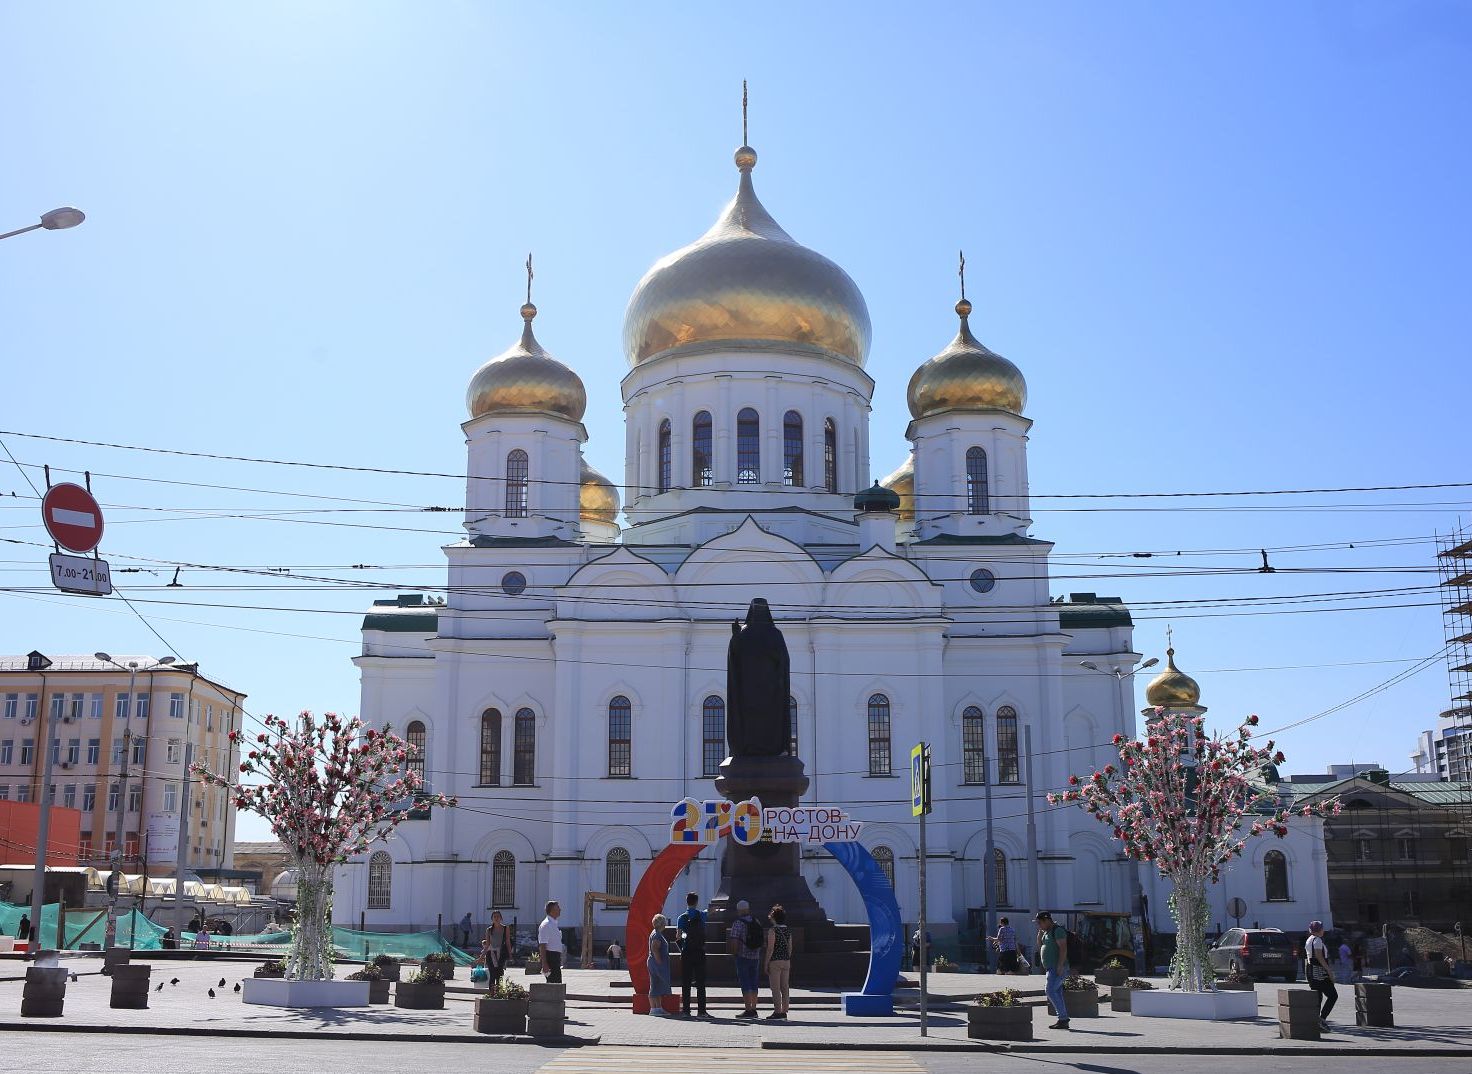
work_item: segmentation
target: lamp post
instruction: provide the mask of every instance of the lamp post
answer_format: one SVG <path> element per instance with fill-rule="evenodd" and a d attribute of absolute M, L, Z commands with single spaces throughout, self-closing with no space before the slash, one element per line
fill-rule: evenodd
<path fill-rule="evenodd" d="M 131 718 L 136 702 L 135 684 L 139 663 L 134 659 L 126 665 L 129 675 L 121 765 L 119 776 L 119 794 L 113 859 L 110 864 L 108 916 L 105 935 L 107 948 L 116 947 L 116 920 L 117 902 L 121 887 L 125 820 L 125 797 L 128 791 L 128 768 L 132 743 Z M 94 654 L 97 659 L 123 669 L 123 665 L 108 653 L 99 651 Z M 156 666 L 174 663 L 175 657 L 167 656 L 155 660 Z"/>
<path fill-rule="evenodd" d="M 1144 933 L 1148 930 L 1148 904 L 1140 877 L 1138 867 L 1131 867 L 1130 872 L 1132 891 L 1132 911 L 1139 917 L 1141 925 L 1141 935 L 1137 937 L 1132 936 L 1135 958 L 1135 972 L 1141 974 L 1147 972 L 1149 959 L 1144 943 L 1145 939 Z M 1114 676 L 1121 695 L 1122 711 L 1132 710 L 1133 706 L 1124 696 L 1125 682 L 1137 674 L 1157 665 L 1159 660 L 1153 657 L 1128 670 L 1117 665 L 1106 670 L 1093 661 L 1080 661 L 1078 666 L 1095 673 Z"/>
<path fill-rule="evenodd" d="M 178 840 L 176 855 L 175 926 L 181 947 L 185 923 L 184 904 L 189 816 L 189 772 L 193 757 L 192 727 L 193 711 L 193 697 L 195 682 L 198 677 L 198 663 L 180 665 L 191 674 L 190 685 L 185 707 L 185 738 L 182 775 L 180 781 L 180 814 Z"/>
<path fill-rule="evenodd" d="M 34 960 L 40 947 L 42 932 L 42 910 L 44 905 L 45 881 L 51 804 L 49 790 L 52 768 L 52 757 L 49 740 L 52 727 L 47 711 L 45 671 L 53 662 L 37 653 L 31 660 L 30 669 L 40 672 L 42 683 L 38 705 L 38 716 L 43 730 L 36 736 L 44 751 L 43 774 L 38 797 L 39 804 L 36 854 L 31 905 L 32 922 L 27 944 L 27 956 Z"/>
<path fill-rule="evenodd" d="M 64 206 L 43 214 L 38 223 L 4 233 L 0 233 L 0 240 L 27 233 L 38 229 L 53 230 L 69 229 L 78 225 L 85 220 L 85 215 L 81 210 Z"/>

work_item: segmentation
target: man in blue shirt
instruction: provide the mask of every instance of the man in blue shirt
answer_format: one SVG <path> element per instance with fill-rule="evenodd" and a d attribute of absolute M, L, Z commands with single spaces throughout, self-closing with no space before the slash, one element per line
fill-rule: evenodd
<path fill-rule="evenodd" d="M 696 990 L 698 1017 L 709 1017 L 706 1004 L 706 956 L 705 913 L 698 908 L 699 896 L 693 891 L 687 895 L 687 909 L 676 921 L 677 932 L 681 955 L 682 1011 L 684 1017 L 689 1017 L 692 986 Z"/>

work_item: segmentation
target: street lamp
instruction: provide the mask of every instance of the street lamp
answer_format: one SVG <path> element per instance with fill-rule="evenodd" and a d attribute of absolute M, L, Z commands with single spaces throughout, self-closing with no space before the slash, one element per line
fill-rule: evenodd
<path fill-rule="evenodd" d="M 131 717 L 136 701 L 135 685 L 139 662 L 133 659 L 126 666 L 129 676 L 119 783 L 119 790 L 114 852 L 108 884 L 110 898 L 105 936 L 105 948 L 116 948 L 116 908 L 122 877 L 125 813 L 124 798 L 127 794 L 128 768 L 132 742 Z M 94 654 L 96 659 L 113 665 L 121 670 L 125 667 L 108 653 L 99 651 Z M 176 658 L 169 656 L 156 659 L 154 666 L 172 664 Z"/>
<path fill-rule="evenodd" d="M 85 215 L 81 210 L 68 206 L 64 206 L 45 213 L 40 217 L 40 222 L 23 228 L 0 234 L 1 240 L 39 229 L 52 230 L 61 230 L 75 227 L 85 220 Z"/>
<path fill-rule="evenodd" d="M 1104 674 L 1113 674 L 1117 680 L 1122 680 L 1126 677 L 1133 675 L 1159 664 L 1158 658 L 1150 658 L 1129 671 L 1117 666 L 1107 670 L 1100 668 L 1098 664 L 1092 661 L 1080 661 L 1079 666 L 1088 670 Z"/>

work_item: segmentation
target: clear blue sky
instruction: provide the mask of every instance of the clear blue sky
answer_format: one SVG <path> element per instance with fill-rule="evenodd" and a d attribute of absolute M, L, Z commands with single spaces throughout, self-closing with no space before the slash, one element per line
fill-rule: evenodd
<path fill-rule="evenodd" d="M 587 382 L 590 461 L 615 478 L 622 472 L 620 319 L 630 291 L 652 261 L 703 232 L 733 189 L 741 78 L 750 79 L 759 193 L 791 234 L 845 266 L 867 296 L 874 324 L 874 470 L 883 475 L 903 460 L 907 376 L 954 333 L 955 249 L 966 248 L 977 335 L 1021 366 L 1029 382 L 1035 493 L 1286 489 L 1467 481 L 1468 335 L 1470 9 L 1462 3 L 793 5 L 381 3 L 41 4 L 0 6 L 6 165 L 0 172 L 0 231 L 62 203 L 87 210 L 84 226 L 0 243 L 0 428 L 188 450 L 461 473 L 464 385 L 477 366 L 516 337 L 525 252 L 537 252 L 538 337 Z M 1171 613 L 1182 665 L 1199 677 L 1215 718 L 1258 712 L 1268 728 L 1319 712 L 1382 682 L 1443 644 L 1432 592 L 1430 534 L 1466 516 L 1472 489 L 1196 501 L 1038 500 L 1034 534 L 1058 542 L 1055 594 L 1089 589 L 1139 602 L 1388 590 L 1290 615 Z M 21 461 L 94 471 L 111 519 L 104 547 L 118 570 L 132 557 L 303 568 L 364 563 L 434 568 L 308 572 L 381 580 L 389 589 L 442 582 L 440 544 L 454 536 L 453 515 L 296 513 L 290 521 L 219 516 L 354 506 L 323 495 L 420 505 L 460 503 L 462 482 L 222 463 L 9 438 Z M 170 575 L 116 575 L 147 615 L 174 651 L 249 694 L 253 712 L 357 708 L 356 615 L 371 595 L 184 570 L 185 589 L 158 589 Z M 1448 703 L 1443 666 L 1283 737 L 1291 772 L 1354 759 L 1404 768 L 1416 734 Z M 163 647 L 119 601 L 0 593 L 0 652 L 159 652 Z M 1076 558 L 1084 553 L 1308 546 L 1341 547 L 1273 554 L 1279 574 L 1220 575 L 1259 563 L 1255 553 L 1149 560 Z M 9 463 L 0 473 L 0 537 L 43 540 L 27 485 Z M 0 545 L 4 586 L 45 586 L 44 548 Z M 1159 655 L 1168 612 L 1138 608 L 1137 648 Z M 290 496 L 152 483 L 140 477 L 275 490 Z M 317 613 L 199 607 L 188 602 L 317 609 Z"/>

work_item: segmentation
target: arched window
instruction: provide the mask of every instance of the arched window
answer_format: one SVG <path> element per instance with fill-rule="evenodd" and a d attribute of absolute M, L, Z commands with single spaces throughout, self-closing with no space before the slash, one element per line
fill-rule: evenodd
<path fill-rule="evenodd" d="M 891 753 L 891 706 L 886 694 L 873 694 L 868 701 L 868 771 L 870 775 L 888 775 L 892 772 Z"/>
<path fill-rule="evenodd" d="M 626 898 L 630 896 L 631 883 L 631 858 L 628 850 L 621 847 L 613 847 L 607 854 L 605 865 L 605 894 Z"/>
<path fill-rule="evenodd" d="M 712 452 L 712 417 L 707 411 L 700 411 L 694 417 L 692 425 L 692 483 L 696 486 L 709 486 L 713 483 Z"/>
<path fill-rule="evenodd" d="M 619 694 L 608 703 L 608 776 L 615 778 L 631 778 L 631 703 L 627 697 Z"/>
<path fill-rule="evenodd" d="M 718 696 L 712 695 L 705 698 L 702 708 L 702 776 L 713 777 L 719 775 L 719 766 L 725 755 L 725 702 Z"/>
<path fill-rule="evenodd" d="M 972 447 L 966 453 L 966 482 L 968 501 L 968 513 L 974 515 L 989 514 L 988 493 L 987 460 L 985 451 L 979 447 Z"/>
<path fill-rule="evenodd" d="M 824 485 L 828 492 L 836 493 L 838 489 L 836 452 L 837 454 L 836 427 L 834 421 L 830 418 L 825 420 L 824 429 Z"/>
<path fill-rule="evenodd" d="M 890 847 L 881 845 L 874 848 L 872 855 L 876 863 L 892 888 L 894 887 L 894 853 Z"/>
<path fill-rule="evenodd" d="M 516 785 L 527 786 L 535 784 L 536 720 L 534 712 L 528 708 L 521 708 L 515 715 L 514 730 L 513 782 Z"/>
<path fill-rule="evenodd" d="M 785 413 L 783 425 L 784 439 L 784 456 L 783 479 L 784 485 L 801 487 L 804 483 L 803 420 L 800 414 L 792 409 Z"/>
<path fill-rule="evenodd" d="M 750 407 L 741 409 L 737 417 L 737 484 L 759 484 L 761 479 L 760 448 L 760 420 L 756 411 Z"/>
<path fill-rule="evenodd" d="M 408 724 L 405 735 L 406 751 L 406 770 L 417 775 L 422 783 L 425 777 L 426 727 L 422 721 L 415 720 Z"/>
<path fill-rule="evenodd" d="M 986 767 L 985 734 L 984 716 L 980 708 L 970 705 L 964 711 L 962 717 L 963 751 L 963 770 L 964 782 L 968 784 L 985 784 L 987 780 Z"/>
<path fill-rule="evenodd" d="M 1009 905 L 1009 900 L 1007 870 L 1007 859 L 1005 854 L 1000 848 L 994 848 L 993 852 L 992 873 L 992 893 L 993 897 L 991 905 L 995 907 L 1005 907 Z"/>
<path fill-rule="evenodd" d="M 1271 850 L 1264 855 L 1263 863 L 1265 880 L 1265 893 L 1267 901 L 1289 901 L 1290 897 L 1286 856 L 1281 851 Z"/>
<path fill-rule="evenodd" d="M 391 904 L 392 861 L 388 852 L 378 851 L 371 855 L 368 865 L 367 909 L 389 909 Z"/>
<path fill-rule="evenodd" d="M 508 850 L 501 850 L 494 855 L 492 873 L 492 908 L 511 908 L 515 906 L 516 882 L 516 862 L 513 853 Z"/>
<path fill-rule="evenodd" d="M 799 756 L 798 749 L 798 705 L 794 697 L 788 696 L 788 716 L 790 728 L 789 756 L 795 757 Z"/>
<path fill-rule="evenodd" d="M 671 424 L 669 419 L 664 419 L 660 424 L 658 436 L 658 492 L 663 493 L 670 490 L 672 481 L 672 443 Z"/>
<path fill-rule="evenodd" d="M 508 454 L 506 462 L 506 484 L 505 517 L 526 517 L 528 513 L 529 464 L 527 453 L 520 449 L 515 449 Z"/>
<path fill-rule="evenodd" d="M 1002 706 L 996 711 L 997 783 L 1020 783 L 1018 732 L 1018 718 L 1015 709 L 1010 706 Z"/>
<path fill-rule="evenodd" d="M 485 710 L 481 719 L 480 760 L 480 786 L 500 786 L 502 719 L 500 711 L 494 708 Z"/>

